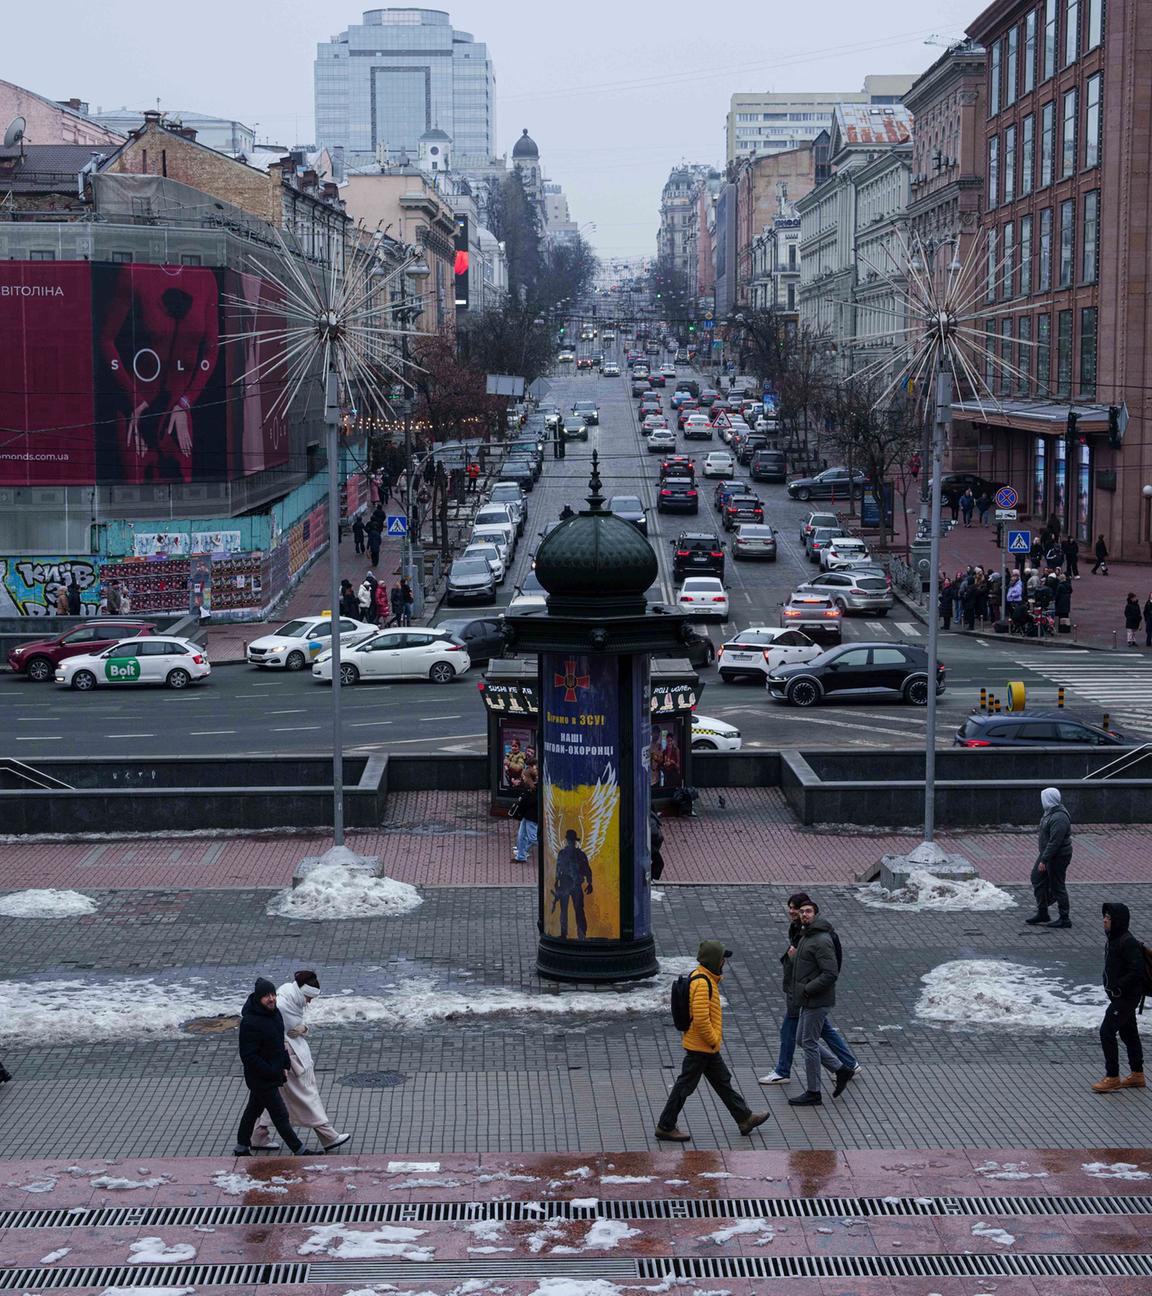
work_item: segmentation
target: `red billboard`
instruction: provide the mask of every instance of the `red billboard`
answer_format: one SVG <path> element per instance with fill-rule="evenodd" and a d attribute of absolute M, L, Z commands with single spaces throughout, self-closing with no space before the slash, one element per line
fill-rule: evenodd
<path fill-rule="evenodd" d="M 283 384 L 283 371 L 257 379 L 252 372 L 268 360 L 272 341 L 235 335 L 283 327 L 279 289 L 253 276 L 204 267 L 126 264 L 4 262 L 0 272 L 0 484 L 186 483 L 235 479 L 284 463 L 289 455 L 285 410 L 270 411 Z"/>

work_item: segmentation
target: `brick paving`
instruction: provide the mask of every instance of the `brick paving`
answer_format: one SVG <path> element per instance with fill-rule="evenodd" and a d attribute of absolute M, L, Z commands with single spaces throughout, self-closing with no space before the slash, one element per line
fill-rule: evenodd
<path fill-rule="evenodd" d="M 666 819 L 665 884 L 848 883 L 882 854 L 904 852 L 919 841 L 919 836 L 810 830 L 796 826 L 778 788 L 703 790 L 696 819 Z M 300 857 L 324 851 L 331 840 L 313 833 L 287 836 L 166 838 L 71 842 L 0 842 L 0 890 L 37 886 L 84 889 L 229 888 L 286 886 Z M 490 817 L 484 792 L 415 792 L 390 795 L 386 822 L 379 831 L 349 833 L 348 843 L 364 854 L 382 856 L 389 876 L 423 886 L 518 886 L 529 881 L 530 870 L 511 861 L 512 827 L 508 820 Z M 1139 827 L 1095 825 L 1078 830 L 1070 882 L 1152 882 L 1152 858 L 1145 829 Z M 939 839 L 947 848 L 965 854 L 991 882 L 1004 883 L 1025 879 L 1032 863 L 1033 826 L 1016 830 L 945 834 Z"/>

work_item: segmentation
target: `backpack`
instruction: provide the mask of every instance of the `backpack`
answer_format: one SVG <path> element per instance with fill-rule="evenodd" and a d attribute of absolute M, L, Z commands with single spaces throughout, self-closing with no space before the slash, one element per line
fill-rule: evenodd
<path fill-rule="evenodd" d="M 1143 1013 L 1146 999 L 1152 995 L 1152 948 L 1140 943 L 1144 966 L 1144 981 L 1139 1009 L 1139 1013 Z"/>
<path fill-rule="evenodd" d="M 842 970 L 843 960 L 843 952 L 841 942 L 837 932 L 833 929 L 832 937 L 836 955 L 838 971 Z"/>
<path fill-rule="evenodd" d="M 707 983 L 709 998 L 713 995 L 711 980 L 702 974 L 697 973 L 688 976 L 682 975 L 673 980 L 670 995 L 670 1002 L 672 1019 L 676 1029 L 682 1033 L 690 1029 L 692 1022 L 690 1002 L 690 985 L 693 980 L 702 979 Z"/>

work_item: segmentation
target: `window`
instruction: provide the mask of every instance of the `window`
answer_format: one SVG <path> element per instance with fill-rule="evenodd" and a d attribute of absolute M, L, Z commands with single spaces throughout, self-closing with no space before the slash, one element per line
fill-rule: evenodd
<path fill-rule="evenodd" d="M 1005 107 L 1014 103 L 1017 97 L 1017 76 L 1019 53 L 1018 46 L 1019 28 L 1014 26 L 1007 34 L 1005 42 L 1004 95 Z"/>
<path fill-rule="evenodd" d="M 56 259 L 55 251 L 51 250 L 34 249 L 29 251 L 29 260 L 38 262 L 53 261 Z"/>
<path fill-rule="evenodd" d="M 1019 289 L 1021 295 L 1026 296 L 1032 292 L 1032 233 L 1033 219 L 1031 215 L 1021 216 L 1019 247 L 1020 280 Z"/>
<path fill-rule="evenodd" d="M 1051 184 L 1053 175 L 1054 147 L 1054 102 L 1049 102 L 1042 107 L 1041 114 L 1040 147 L 1040 176 L 1039 187 L 1043 188 Z"/>
<path fill-rule="evenodd" d="M 1026 397 L 1030 394 L 1028 376 L 1031 370 L 1033 360 L 1032 331 L 1032 320 L 1030 316 L 1020 317 L 1018 324 L 1019 352 L 1018 364 L 1019 370 L 1018 376 L 1017 394 L 1022 397 Z"/>
<path fill-rule="evenodd" d="M 988 142 L 988 171 L 987 176 L 988 192 L 987 205 L 989 209 L 995 208 L 998 202 L 999 184 L 999 149 L 1000 141 L 998 136 L 992 136 Z"/>
<path fill-rule="evenodd" d="M 1057 21 L 1057 0 L 1044 0 L 1043 55 L 1043 68 L 1041 80 L 1046 80 L 1054 76 L 1056 61 Z"/>
<path fill-rule="evenodd" d="M 1012 384 L 1011 369 L 1014 365 L 1013 323 L 1011 317 L 1001 320 L 1001 358 L 999 391 L 1001 395 L 1010 395 Z"/>
<path fill-rule="evenodd" d="M 1063 112 L 1061 177 L 1066 178 L 1074 175 L 1076 168 L 1077 152 L 1076 141 L 1078 92 L 1074 87 L 1063 95 Z"/>
<path fill-rule="evenodd" d="M 1052 283 L 1051 275 L 1052 263 L 1052 208 L 1045 208 L 1040 214 L 1038 254 L 1037 291 L 1042 293 L 1050 291 Z"/>
<path fill-rule="evenodd" d="M 1086 21 L 1086 50 L 1092 50 L 1101 44 L 1102 36 L 1103 0 L 1087 0 Z"/>
<path fill-rule="evenodd" d="M 1071 199 L 1062 202 L 1060 208 L 1058 287 L 1064 288 L 1072 285 L 1074 274 L 1074 253 L 1075 201 Z"/>
<path fill-rule="evenodd" d="M 1031 10 L 1025 17 L 1024 32 L 1022 87 L 1024 94 L 1034 90 L 1036 75 L 1036 47 L 1037 25 L 1037 10 Z"/>
<path fill-rule="evenodd" d="M 1082 264 L 1081 273 L 1082 281 L 1088 283 L 1097 281 L 1098 275 L 1099 232 L 1099 212 L 1100 190 L 1093 190 L 1084 195 L 1082 230 Z"/>
<path fill-rule="evenodd" d="M 1080 339 L 1079 395 L 1088 399 L 1094 399 L 1096 395 L 1097 369 L 1097 343 L 1098 313 L 1096 307 L 1086 307 L 1081 309 Z"/>
<path fill-rule="evenodd" d="M 113 263 L 132 263 L 134 259 L 133 253 L 126 251 L 112 251 L 109 256 L 109 261 Z"/>
<path fill-rule="evenodd" d="M 1064 35 L 1064 63 L 1066 67 L 1076 60 L 1078 52 L 1079 30 L 1079 14 L 1080 0 L 1066 0 Z"/>
<path fill-rule="evenodd" d="M 985 367 L 984 381 L 989 394 L 994 390 L 997 348 L 997 327 L 995 321 L 988 321 L 985 325 Z"/>
<path fill-rule="evenodd" d="M 1101 112 L 1102 106 L 1102 76 L 1097 74 L 1087 80 L 1085 98 L 1084 135 L 1084 166 L 1087 168 L 1099 165 L 1100 159 Z"/>
<path fill-rule="evenodd" d="M 181 254 L 180 263 L 185 266 L 198 266 L 202 265 L 202 257 L 198 254 Z"/>
<path fill-rule="evenodd" d="M 986 278 L 987 301 L 994 301 L 996 297 L 996 275 L 998 262 L 997 253 L 997 229 L 991 228 L 988 234 Z"/>
<path fill-rule="evenodd" d="M 1016 149 L 1017 129 L 1014 125 L 1006 129 L 1004 137 L 1004 161 L 1003 194 L 1005 203 L 1011 201 L 1015 198 L 1016 188 L 1016 176 L 1017 154 Z"/>
<path fill-rule="evenodd" d="M 1061 399 L 1069 399 L 1071 392 L 1072 368 L 1072 310 L 1058 312 L 1057 321 L 1057 369 L 1056 394 Z"/>
<path fill-rule="evenodd" d="M 1019 168 L 1019 191 L 1021 196 L 1025 196 L 1032 191 L 1034 170 L 1034 143 L 1035 121 L 1034 115 L 1030 114 L 1023 119 L 1021 126 Z"/>
<path fill-rule="evenodd" d="M 872 665 L 906 665 L 906 658 L 899 648 L 891 647 L 874 647 L 872 651 Z"/>
<path fill-rule="evenodd" d="M 1032 515 L 1037 518 L 1045 517 L 1046 513 L 1046 478 L 1047 444 L 1045 437 L 1037 437 L 1034 442 Z"/>
<path fill-rule="evenodd" d="M 863 667 L 868 665 L 869 649 L 853 649 L 845 652 L 835 659 L 838 665 L 849 667 Z"/>
<path fill-rule="evenodd" d="M 1037 391 L 1039 396 L 1046 396 L 1050 393 L 1051 347 L 1051 317 L 1047 313 L 1037 317 L 1036 373 Z"/>
<path fill-rule="evenodd" d="M 1009 222 L 1004 226 L 1002 235 L 1001 288 L 1001 296 L 1006 299 L 1012 297 L 1014 292 L 1015 248 L 1015 222 Z"/>
<path fill-rule="evenodd" d="M 997 41 L 992 46 L 989 63 L 989 116 L 995 116 L 1000 110 L 1001 63 L 1003 41 Z"/>
<path fill-rule="evenodd" d="M 1066 494 L 1066 441 L 1061 437 L 1055 442 L 1055 461 L 1053 477 L 1053 486 L 1052 511 L 1061 517 L 1064 515 Z"/>

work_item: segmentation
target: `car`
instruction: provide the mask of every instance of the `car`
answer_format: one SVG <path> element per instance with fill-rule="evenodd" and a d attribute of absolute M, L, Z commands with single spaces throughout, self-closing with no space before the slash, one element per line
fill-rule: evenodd
<path fill-rule="evenodd" d="M 680 378 L 677 383 L 678 388 L 688 393 L 694 399 L 698 399 L 701 391 L 699 383 L 694 379 L 688 379 Z"/>
<path fill-rule="evenodd" d="M 661 367 L 660 373 L 667 379 L 676 379 L 677 375 L 677 370 L 675 365 L 671 364 L 666 364 Z"/>
<path fill-rule="evenodd" d="M 890 580 L 882 570 L 877 568 L 863 568 L 858 570 L 837 571 L 821 575 L 799 586 L 798 590 L 831 596 L 842 612 L 864 612 L 883 617 L 895 604 Z"/>
<path fill-rule="evenodd" d="M 649 383 L 654 388 L 664 388 L 666 385 L 666 378 L 660 370 L 651 370 L 648 376 Z"/>
<path fill-rule="evenodd" d="M 67 657 L 56 664 L 54 682 L 77 691 L 88 691 L 98 686 L 113 685 L 156 684 L 179 690 L 210 677 L 211 671 L 206 648 L 187 638 L 150 633 L 118 642 L 100 651 Z"/>
<path fill-rule="evenodd" d="M 582 417 L 572 415 L 564 418 L 562 422 L 562 436 L 565 441 L 579 440 L 588 441 L 588 425 Z"/>
<path fill-rule="evenodd" d="M 668 419 L 665 415 L 656 413 L 651 413 L 643 416 L 641 427 L 642 433 L 646 435 L 653 430 L 657 428 L 668 429 L 669 425 Z"/>
<path fill-rule="evenodd" d="M 340 668 L 341 684 L 348 685 L 377 680 L 389 681 L 403 678 L 426 678 L 437 684 L 448 684 L 468 671 L 472 661 L 463 643 L 443 627 L 413 628 L 391 628 L 371 635 L 342 650 Z M 313 682 L 332 683 L 331 652 L 323 652 L 312 665 Z"/>
<path fill-rule="evenodd" d="M 439 621 L 435 628 L 451 638 L 463 644 L 473 664 L 483 664 L 504 654 L 507 643 L 505 638 L 503 617 L 498 615 L 479 617 L 446 618 Z"/>
<path fill-rule="evenodd" d="M 698 396 L 701 407 L 706 409 L 710 408 L 712 404 L 720 398 L 720 394 L 716 390 L 710 389 L 705 389 L 698 392 Z"/>
<path fill-rule="evenodd" d="M 646 510 L 639 497 L 628 495 L 618 495 L 608 498 L 606 510 L 632 523 L 642 534 L 647 535 L 648 527 Z"/>
<path fill-rule="evenodd" d="M 805 546 L 807 556 L 811 562 L 819 564 L 821 551 L 834 540 L 847 534 L 842 527 L 819 527 L 815 529 L 808 535 Z"/>
<path fill-rule="evenodd" d="M 709 635 L 689 624 L 685 624 L 681 632 L 683 652 L 678 648 L 675 654 L 687 657 L 691 665 L 697 669 L 709 666 L 716 660 L 717 650 Z"/>
<path fill-rule="evenodd" d="M 709 453 L 704 460 L 703 469 L 703 476 L 707 478 L 730 478 L 735 469 L 735 462 L 732 455 L 726 451 L 715 451 Z"/>
<path fill-rule="evenodd" d="M 604 356 L 600 353 L 591 355 L 592 367 L 597 370 L 601 370 L 604 363 Z"/>
<path fill-rule="evenodd" d="M 638 408 L 638 417 L 642 420 L 650 415 L 656 415 L 665 418 L 662 406 L 658 399 L 651 400 L 643 398 Z"/>
<path fill-rule="evenodd" d="M 595 330 L 586 326 L 581 330 L 580 337 L 580 341 L 590 341 L 595 339 Z"/>
<path fill-rule="evenodd" d="M 722 523 L 725 529 L 731 531 L 740 522 L 750 521 L 756 523 L 762 523 L 764 519 L 763 503 L 755 496 L 741 493 L 733 495 L 727 499 L 722 514 Z"/>
<path fill-rule="evenodd" d="M 449 604 L 471 601 L 491 602 L 495 598 L 497 583 L 496 574 L 491 564 L 483 558 L 463 556 L 455 560 L 449 568 L 446 584 L 445 601 Z"/>
<path fill-rule="evenodd" d="M 683 422 L 682 429 L 686 439 L 699 439 L 712 440 L 714 435 L 713 426 L 705 415 L 692 413 Z"/>
<path fill-rule="evenodd" d="M 578 371 L 583 370 L 587 371 L 593 369 L 593 361 L 591 356 L 579 356 L 576 361 L 576 368 Z"/>
<path fill-rule="evenodd" d="M 801 524 L 799 532 L 799 541 L 807 548 L 807 539 L 817 527 L 828 527 L 837 528 L 840 524 L 838 514 L 831 512 L 809 511 Z"/>
<path fill-rule="evenodd" d="M 506 458 L 511 459 L 521 459 L 525 458 L 533 461 L 536 470 L 535 474 L 538 478 L 543 463 L 545 446 L 549 439 L 549 429 L 542 425 L 539 433 L 533 437 L 521 438 L 509 443 L 506 450 Z M 554 426 L 559 426 L 560 415 L 557 415 Z"/>
<path fill-rule="evenodd" d="M 582 418 L 587 425 L 599 425 L 600 419 L 599 408 L 596 402 L 589 400 L 582 400 L 575 403 L 572 408 L 572 414 Z"/>
<path fill-rule="evenodd" d="M 651 385 L 646 378 L 640 378 L 633 376 L 631 383 L 631 396 L 638 397 L 651 390 Z"/>
<path fill-rule="evenodd" d="M 605 330 L 602 335 L 602 339 L 605 344 L 616 342 L 616 332 L 613 330 Z"/>
<path fill-rule="evenodd" d="M 492 488 L 487 497 L 487 503 L 502 505 L 510 511 L 517 527 L 518 534 L 523 534 L 527 515 L 527 503 L 524 492 L 519 483 L 512 481 L 498 481 Z"/>
<path fill-rule="evenodd" d="M 708 574 L 723 579 L 725 567 L 724 542 L 711 532 L 695 531 L 684 531 L 672 543 L 674 553 L 673 562 L 673 578 L 678 580 L 689 574 Z"/>
<path fill-rule="evenodd" d="M 618 363 L 611 361 L 606 361 L 601 370 L 601 376 L 617 378 L 622 374 Z"/>
<path fill-rule="evenodd" d="M 983 494 L 993 501 L 996 493 L 1005 483 L 987 479 L 973 473 L 951 473 L 942 475 L 941 484 L 942 502 L 949 507 L 957 503 L 967 489 L 971 488 L 974 499 L 979 500 Z"/>
<path fill-rule="evenodd" d="M 299 618 L 287 622 L 274 632 L 251 641 L 247 646 L 246 659 L 249 664 L 262 667 L 281 668 L 290 671 L 301 670 L 322 651 L 330 646 L 331 628 L 331 614 L 326 612 L 319 617 Z M 342 643 L 351 641 L 366 633 L 370 633 L 377 628 L 370 623 L 342 616 L 339 622 L 339 630 Z"/>
<path fill-rule="evenodd" d="M 750 477 L 754 481 L 784 482 L 787 476 L 787 457 L 784 451 L 761 446 L 753 453 L 750 464 Z"/>
<path fill-rule="evenodd" d="M 670 403 L 673 409 L 679 409 L 684 403 L 695 400 L 691 393 L 679 387 L 672 395 Z"/>
<path fill-rule="evenodd" d="M 753 423 L 753 429 L 758 432 L 774 438 L 779 432 L 779 425 L 777 419 L 773 416 L 767 417 L 762 415 L 754 416 Z"/>
<path fill-rule="evenodd" d="M 734 560 L 762 560 L 775 562 L 777 558 L 777 544 L 776 533 L 772 526 L 766 523 L 742 522 L 736 526 L 732 544 L 732 555 Z"/>
<path fill-rule="evenodd" d="M 739 446 L 736 453 L 738 462 L 742 465 L 749 466 L 757 451 L 767 448 L 766 438 L 745 430 L 744 425 L 735 425 L 736 431 L 739 436 Z"/>
<path fill-rule="evenodd" d="M 515 595 L 510 602 L 508 608 L 508 612 L 520 612 L 547 607 L 547 593 L 533 570 L 524 577 L 521 584 L 516 587 Z"/>
<path fill-rule="evenodd" d="M 14 647 L 8 654 L 8 664 L 14 674 L 26 674 L 33 682 L 48 682 L 54 678 L 56 667 L 63 661 L 76 655 L 97 655 L 117 642 L 158 633 L 153 623 L 134 620 L 92 619 L 55 637 L 34 640 Z"/>
<path fill-rule="evenodd" d="M 966 748 L 997 747 L 1032 747 L 1065 745 L 1088 746 L 1127 746 L 1131 741 L 1118 732 L 1079 718 L 1064 709 L 1045 712 L 1021 712 L 1009 714 L 972 714 L 961 724 L 955 736 L 955 745 Z"/>
<path fill-rule="evenodd" d="M 847 468 L 834 467 L 825 470 L 815 476 L 795 479 L 787 483 L 787 491 L 790 497 L 803 501 L 816 498 L 848 499 L 849 475 Z M 866 484 L 866 474 L 860 470 L 852 473 L 852 497 L 856 499 L 862 498 Z"/>
<path fill-rule="evenodd" d="M 825 572 L 872 566 L 873 562 L 870 551 L 862 538 L 854 536 L 846 535 L 835 538 L 820 550 L 820 567 Z"/>
<path fill-rule="evenodd" d="M 693 713 L 692 720 L 691 746 L 693 752 L 703 752 L 720 751 L 731 752 L 741 750 L 742 739 L 740 730 L 729 723 L 718 719 Z"/>
<path fill-rule="evenodd" d="M 790 627 L 752 626 L 725 642 L 718 651 L 718 669 L 721 679 L 727 684 L 741 678 L 752 678 L 762 685 L 776 668 L 786 665 L 801 664 L 818 658 L 825 650 L 801 630 Z"/>
<path fill-rule="evenodd" d="M 699 413 L 699 409 L 695 402 L 687 402 L 680 405 L 676 412 L 677 425 L 678 429 L 683 429 L 689 417 L 695 413 Z"/>
<path fill-rule="evenodd" d="M 575 353 L 568 349 L 564 349 L 559 352 L 557 359 L 560 364 L 570 364 L 574 362 L 575 358 Z"/>
<path fill-rule="evenodd" d="M 842 612 L 831 597 L 827 595 L 794 591 L 781 606 L 780 624 L 803 630 L 809 637 L 839 643 L 842 636 Z"/>
<path fill-rule="evenodd" d="M 699 507 L 698 492 L 693 477 L 682 475 L 662 477 L 657 496 L 657 507 L 659 512 L 675 512 L 697 514 Z"/>
<path fill-rule="evenodd" d="M 901 700 L 911 705 L 925 705 L 929 695 L 928 655 L 924 649 L 914 645 L 873 643 L 865 644 L 854 643 L 833 648 L 805 664 L 782 667 L 770 673 L 766 684 L 770 697 L 801 707 L 809 707 L 823 701 L 876 698 Z M 946 673 L 944 664 L 937 664 L 936 694 L 944 692 Z"/>
<path fill-rule="evenodd" d="M 657 427 L 651 430 L 646 439 L 646 445 L 649 453 L 658 453 L 675 449 L 676 443 L 676 436 L 670 429 Z"/>
<path fill-rule="evenodd" d="M 478 541 L 469 544 L 460 555 L 460 560 L 477 559 L 485 561 L 489 564 L 497 584 L 503 584 L 507 571 L 500 549 L 496 546 L 486 542 Z"/>
<path fill-rule="evenodd" d="M 695 480 L 696 474 L 694 457 L 686 454 L 677 453 L 668 455 L 660 462 L 659 475 L 661 479 L 667 476 L 686 476 Z"/>
<path fill-rule="evenodd" d="M 507 459 L 501 469 L 502 478 L 515 484 L 524 492 L 530 492 L 534 487 L 538 474 L 533 462 L 525 457 L 520 459 Z"/>
<path fill-rule="evenodd" d="M 738 479 L 728 478 L 720 481 L 714 491 L 714 506 L 718 512 L 722 514 L 728 500 L 734 496 L 748 493 L 748 484 Z"/>
<path fill-rule="evenodd" d="M 681 611 L 698 618 L 713 618 L 724 622 L 729 617 L 729 600 L 721 579 L 714 577 L 692 577 L 684 578 L 677 596 L 677 605 Z"/>
<path fill-rule="evenodd" d="M 515 547 L 515 536 L 519 533 L 518 520 L 515 512 L 507 503 L 489 501 L 481 506 L 477 511 L 473 519 L 473 528 L 495 525 L 505 526 L 512 534 L 511 541 L 513 548 Z"/>

